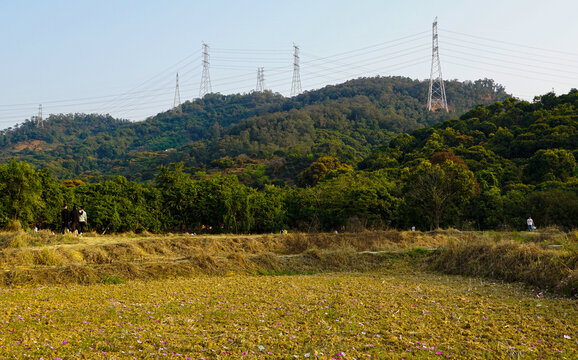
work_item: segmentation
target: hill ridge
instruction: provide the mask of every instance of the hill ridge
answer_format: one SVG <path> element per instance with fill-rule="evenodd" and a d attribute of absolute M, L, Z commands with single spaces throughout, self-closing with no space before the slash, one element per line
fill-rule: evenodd
<path fill-rule="evenodd" d="M 477 105 L 504 99 L 508 97 L 502 87 L 487 79 L 474 82 L 446 81 L 446 89 L 453 112 L 430 112 L 424 107 L 427 100 L 427 82 L 400 77 L 358 78 L 289 98 L 268 91 L 229 95 L 209 94 L 202 98 L 183 103 L 179 109 L 172 109 L 142 121 L 133 123 L 107 115 L 87 114 L 67 114 L 51 115 L 40 129 L 31 120 L 0 133 L 0 159 L 18 158 L 39 167 L 48 168 L 58 178 L 76 178 L 99 180 L 121 174 L 131 180 L 146 181 L 152 179 L 158 166 L 181 161 L 189 168 L 199 170 L 221 169 L 223 164 L 238 156 L 264 160 L 277 156 L 285 159 L 291 153 L 302 157 L 327 155 L 338 156 L 342 161 L 352 164 L 358 161 L 376 147 L 384 144 L 397 133 L 409 131 L 455 117 Z"/>

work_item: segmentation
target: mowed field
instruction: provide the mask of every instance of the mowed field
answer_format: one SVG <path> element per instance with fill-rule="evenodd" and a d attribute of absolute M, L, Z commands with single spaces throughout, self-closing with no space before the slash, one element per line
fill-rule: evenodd
<path fill-rule="evenodd" d="M 432 272 L 422 265 L 430 250 L 417 250 L 409 245 L 432 246 L 448 240 L 448 234 L 371 234 L 365 236 L 366 241 L 357 243 L 359 237 L 323 235 L 315 238 L 249 237 L 234 241 L 227 237 L 194 239 L 206 255 L 178 257 L 166 248 L 164 256 L 158 252 L 145 251 L 148 240 L 141 238 L 73 239 L 56 250 L 53 244 L 5 248 L 3 271 L 17 274 L 4 277 L 4 286 L 0 287 L 0 359 L 152 359 L 163 358 L 186 359 L 433 359 L 437 358 L 470 359 L 574 359 L 578 357 L 578 305 L 576 299 L 534 289 L 528 285 Z M 129 245 L 142 256 L 131 261 L 113 257 L 113 243 Z M 36 251 L 52 251 L 52 261 L 61 260 L 57 265 L 30 265 Z M 100 252 L 103 263 L 88 261 L 95 247 L 109 246 L 109 252 Z M 6 253 L 17 256 L 19 250 L 27 252 L 20 265 L 6 263 Z M 176 237 L 165 241 L 177 244 L 187 240 Z M 57 274 L 78 276 L 59 279 Z M 170 270 L 169 261 L 181 272 Z M 46 275 L 48 281 L 42 284 L 40 275 Z M 153 260 L 164 265 L 151 266 Z M 151 269 L 162 271 L 156 275 Z"/>

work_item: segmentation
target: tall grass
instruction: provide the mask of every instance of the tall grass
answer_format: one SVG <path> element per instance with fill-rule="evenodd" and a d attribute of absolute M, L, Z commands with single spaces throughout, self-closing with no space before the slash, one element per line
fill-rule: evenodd
<path fill-rule="evenodd" d="M 518 238 L 527 235 L 522 233 L 507 235 L 514 235 L 513 239 L 507 240 L 497 235 L 490 239 L 487 235 L 458 240 L 454 239 L 434 253 L 429 260 L 429 268 L 447 273 L 498 279 L 510 282 L 521 282 L 554 292 L 572 296 L 578 296 L 578 269 L 577 232 L 562 236 L 558 235 L 554 238 L 546 238 L 543 234 L 533 237 L 531 241 L 521 242 Z"/>

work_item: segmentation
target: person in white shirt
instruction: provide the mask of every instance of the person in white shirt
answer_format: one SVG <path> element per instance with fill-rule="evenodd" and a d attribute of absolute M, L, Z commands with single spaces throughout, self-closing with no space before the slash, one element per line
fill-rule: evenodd
<path fill-rule="evenodd" d="M 527 220 L 528 231 L 532 232 L 534 228 L 534 223 L 531 217 L 530 216 Z"/>
<path fill-rule="evenodd" d="M 84 210 L 82 206 L 81 206 L 78 212 L 79 212 L 79 218 L 78 222 L 79 226 L 79 234 L 82 234 L 87 223 L 87 214 Z"/>

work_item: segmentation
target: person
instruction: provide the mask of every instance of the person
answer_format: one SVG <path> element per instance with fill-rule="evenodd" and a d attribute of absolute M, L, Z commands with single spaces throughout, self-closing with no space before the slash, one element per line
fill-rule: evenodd
<path fill-rule="evenodd" d="M 79 222 L 79 212 L 75 204 L 70 215 L 71 217 L 71 231 L 72 233 L 76 233 L 78 228 Z"/>
<path fill-rule="evenodd" d="M 527 220 L 528 231 L 532 232 L 534 228 L 534 223 L 531 217 L 530 216 Z"/>
<path fill-rule="evenodd" d="M 67 230 L 70 232 L 70 213 L 68 210 L 68 206 L 64 204 L 64 208 L 61 211 L 61 226 L 62 234 L 65 234 Z"/>
<path fill-rule="evenodd" d="M 78 220 L 79 228 L 79 233 L 81 236 L 83 232 L 87 222 L 87 214 L 84 210 L 82 206 L 81 206 L 78 212 L 79 216 Z"/>

